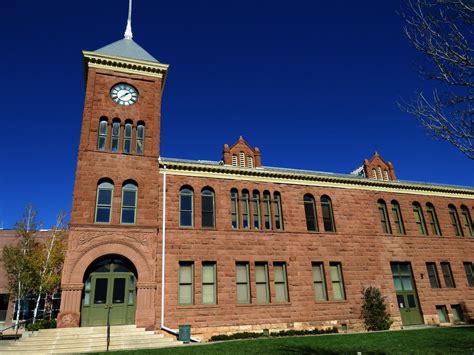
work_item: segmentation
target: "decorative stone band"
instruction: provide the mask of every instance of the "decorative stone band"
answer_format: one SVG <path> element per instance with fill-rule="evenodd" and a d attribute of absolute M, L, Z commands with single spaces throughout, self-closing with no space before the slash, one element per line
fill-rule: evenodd
<path fill-rule="evenodd" d="M 157 287 L 157 283 L 155 282 L 137 282 L 137 289 L 142 289 L 155 290 Z"/>
<path fill-rule="evenodd" d="M 474 188 L 424 183 L 397 181 L 386 181 L 370 179 L 364 177 L 299 170 L 272 168 L 264 168 L 247 169 L 218 164 L 213 162 L 203 162 L 183 161 L 163 158 L 159 160 L 160 170 L 162 174 L 164 166 L 166 166 L 166 173 L 173 175 L 202 177 L 211 178 L 287 184 L 325 187 L 344 188 L 414 194 L 427 195 L 434 195 L 446 197 L 474 199 Z"/>
<path fill-rule="evenodd" d="M 111 70 L 131 74 L 136 74 L 162 78 L 162 86 L 164 86 L 169 65 L 165 64 L 138 60 L 129 58 L 107 55 L 99 53 L 87 51 L 83 51 L 83 55 L 85 63 L 88 67 Z"/>
<path fill-rule="evenodd" d="M 82 283 L 77 283 L 75 284 L 70 284 L 62 285 L 61 288 L 62 291 L 82 291 L 84 286 L 84 284 Z"/>

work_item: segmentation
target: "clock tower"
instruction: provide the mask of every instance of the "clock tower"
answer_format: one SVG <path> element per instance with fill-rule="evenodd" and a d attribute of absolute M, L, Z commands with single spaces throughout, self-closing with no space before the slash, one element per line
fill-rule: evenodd
<path fill-rule="evenodd" d="M 124 38 L 94 51 L 83 51 L 85 74 L 85 99 L 75 181 L 68 245 L 62 279 L 62 297 L 60 313 L 58 317 L 58 327 L 105 325 L 109 311 L 111 324 L 134 324 L 154 329 L 159 305 L 155 305 L 155 294 L 158 284 L 159 261 L 156 252 L 161 247 L 158 235 L 159 197 L 160 191 L 159 166 L 161 99 L 169 65 L 159 62 L 132 39 L 130 0 L 129 17 Z"/>

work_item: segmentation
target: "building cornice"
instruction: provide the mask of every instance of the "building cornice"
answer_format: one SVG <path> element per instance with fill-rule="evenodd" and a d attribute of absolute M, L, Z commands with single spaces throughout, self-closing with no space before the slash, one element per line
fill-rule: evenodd
<path fill-rule="evenodd" d="M 111 70 L 123 73 L 143 75 L 153 77 L 162 78 L 162 86 L 164 86 L 169 65 L 161 63 L 140 60 L 123 57 L 108 55 L 100 53 L 88 51 L 82 51 L 86 66 L 93 68 Z"/>
<path fill-rule="evenodd" d="M 428 183 L 420 183 L 397 181 L 384 181 L 355 176 L 347 176 L 335 174 L 312 172 L 293 170 L 265 168 L 242 168 L 225 165 L 213 164 L 207 164 L 198 162 L 194 163 L 193 162 L 162 159 L 159 161 L 160 169 L 160 173 L 163 173 L 163 169 L 166 165 L 166 173 L 174 175 L 202 177 L 246 181 L 265 183 L 276 183 L 322 187 L 353 189 L 384 192 L 416 194 L 421 195 L 433 195 L 446 197 L 474 199 L 474 188 L 432 184 Z"/>

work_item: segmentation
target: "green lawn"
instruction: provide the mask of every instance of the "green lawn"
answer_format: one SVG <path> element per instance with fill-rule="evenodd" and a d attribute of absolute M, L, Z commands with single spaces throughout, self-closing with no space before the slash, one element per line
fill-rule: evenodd
<path fill-rule="evenodd" d="M 116 352 L 116 354 L 215 354 L 339 354 L 355 354 L 360 351 L 364 354 L 468 354 L 474 355 L 474 327 L 464 328 L 441 328 L 372 333 L 326 335 L 314 336 L 278 338 L 221 342 L 198 345 L 190 345 L 176 348 L 164 349 Z"/>

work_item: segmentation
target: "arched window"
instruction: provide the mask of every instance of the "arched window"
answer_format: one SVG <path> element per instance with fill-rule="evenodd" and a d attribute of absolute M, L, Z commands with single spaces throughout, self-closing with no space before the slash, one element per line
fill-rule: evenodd
<path fill-rule="evenodd" d="M 415 223 L 417 224 L 419 233 L 422 235 L 428 235 L 425 222 L 422 211 L 421 205 L 417 202 L 413 202 L 412 204 L 414 213 Z"/>
<path fill-rule="evenodd" d="M 404 226 L 403 219 L 399 203 L 395 200 L 392 200 L 391 204 L 394 220 L 394 222 L 397 227 L 397 233 L 400 234 L 405 234 L 405 230 Z"/>
<path fill-rule="evenodd" d="M 375 168 L 373 168 L 372 171 L 372 175 L 373 179 L 377 179 L 377 173 Z"/>
<path fill-rule="evenodd" d="M 384 170 L 383 174 L 384 172 L 384 179 L 385 181 L 389 181 L 389 177 L 388 172 L 387 170 Z"/>
<path fill-rule="evenodd" d="M 383 180 L 382 171 L 381 167 L 379 165 L 377 168 L 377 176 L 379 180 Z"/>
<path fill-rule="evenodd" d="M 244 189 L 242 192 L 241 206 L 242 210 L 242 226 L 245 230 L 250 228 L 249 213 L 249 194 L 248 190 Z"/>
<path fill-rule="evenodd" d="M 429 219 L 429 224 L 430 224 L 433 235 L 441 236 L 441 232 L 436 212 L 435 207 L 430 203 L 425 204 L 427 209 L 426 209 Z"/>
<path fill-rule="evenodd" d="M 180 227 L 193 227 L 193 210 L 194 206 L 193 199 L 193 192 L 192 188 L 188 186 L 185 186 L 180 189 Z"/>
<path fill-rule="evenodd" d="M 204 187 L 201 192 L 201 217 L 202 227 L 207 228 L 215 228 L 215 208 L 214 191 L 209 187 Z"/>
<path fill-rule="evenodd" d="M 116 118 L 116 119 L 113 120 L 112 126 L 111 145 L 111 151 L 113 152 L 117 152 L 119 147 L 120 135 L 120 120 Z"/>
<path fill-rule="evenodd" d="M 461 208 L 461 213 L 463 217 L 465 227 L 468 232 L 468 234 L 470 237 L 474 237 L 474 230 L 472 220 L 470 215 L 469 210 L 465 205 L 462 205 Z"/>
<path fill-rule="evenodd" d="M 449 208 L 449 212 L 454 230 L 455 230 L 455 235 L 461 237 L 463 236 L 463 232 L 460 223 L 456 208 L 454 205 L 451 204 L 447 207 Z"/>
<path fill-rule="evenodd" d="M 245 156 L 244 152 L 240 152 L 239 158 L 240 162 L 240 167 L 244 168 L 245 166 Z"/>
<path fill-rule="evenodd" d="M 145 129 L 145 124 L 141 121 L 137 123 L 136 140 L 136 154 L 139 155 L 143 155 L 144 153 L 144 149 Z"/>
<path fill-rule="evenodd" d="M 253 168 L 254 166 L 253 162 L 253 158 L 252 156 L 248 156 L 247 159 L 247 165 L 249 168 Z"/>
<path fill-rule="evenodd" d="M 97 149 L 100 151 L 104 151 L 105 149 L 107 137 L 107 133 L 108 121 L 106 117 L 101 117 L 99 125 L 98 138 L 98 142 Z"/>
<path fill-rule="evenodd" d="M 392 232 L 389 218 L 386 204 L 384 200 L 380 199 L 378 201 L 378 206 L 380 219 L 382 227 L 383 232 L 386 234 L 392 234 Z"/>
<path fill-rule="evenodd" d="M 112 202 L 113 192 L 114 186 L 112 181 L 108 179 L 104 179 L 99 181 L 97 188 L 96 206 L 95 221 L 97 223 L 110 223 L 111 219 Z"/>
<path fill-rule="evenodd" d="M 261 228 L 261 224 L 260 205 L 260 196 L 259 191 L 255 190 L 254 189 L 252 196 L 252 200 L 253 220 L 253 224 L 254 228 L 258 230 L 259 229 Z"/>
<path fill-rule="evenodd" d="M 131 153 L 132 137 L 132 122 L 129 120 L 128 119 L 125 123 L 124 130 L 124 134 L 123 151 L 124 153 L 129 154 Z"/>
<path fill-rule="evenodd" d="M 231 188 L 231 224 L 233 229 L 237 229 L 239 227 L 238 214 L 238 193 L 237 189 L 233 188 L 232 190 Z"/>
<path fill-rule="evenodd" d="M 123 224 L 135 224 L 136 220 L 137 197 L 138 193 L 138 188 L 137 184 L 133 181 L 126 181 L 122 188 L 122 199 L 121 222 Z"/>
<path fill-rule="evenodd" d="M 320 198 L 321 203 L 324 229 L 327 232 L 334 232 L 336 231 L 335 226 L 333 212 L 331 200 L 328 196 L 324 195 Z"/>
<path fill-rule="evenodd" d="M 263 195 L 263 205 L 264 225 L 265 229 L 272 229 L 271 216 L 271 197 L 269 192 L 264 190 Z"/>
<path fill-rule="evenodd" d="M 307 194 L 305 195 L 304 196 L 304 205 L 306 221 L 307 229 L 309 231 L 318 231 L 318 227 L 316 211 L 315 202 L 313 195 Z"/>
<path fill-rule="evenodd" d="M 237 155 L 233 154 L 235 155 L 232 155 L 232 166 L 237 167 L 238 165 L 238 159 Z"/>
<path fill-rule="evenodd" d="M 283 224 L 282 211 L 281 200 L 281 196 L 279 192 L 274 192 L 274 206 L 275 224 L 275 228 L 278 230 L 283 230 Z"/>

